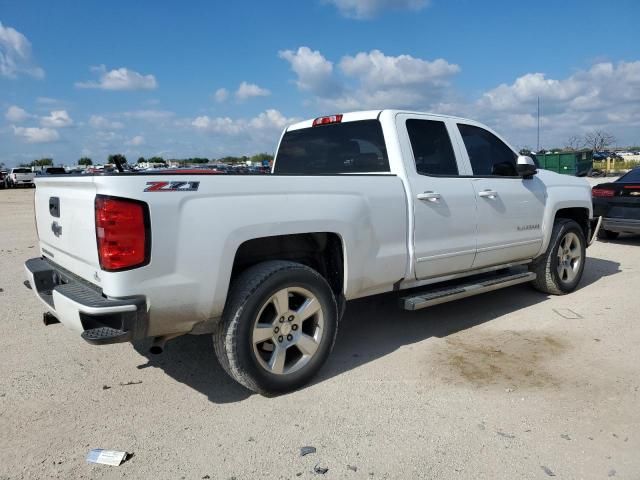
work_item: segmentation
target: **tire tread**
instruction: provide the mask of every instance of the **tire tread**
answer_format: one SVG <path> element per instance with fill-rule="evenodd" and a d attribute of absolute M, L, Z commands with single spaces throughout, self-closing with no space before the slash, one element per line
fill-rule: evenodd
<path fill-rule="evenodd" d="M 555 221 L 547 250 L 544 254 L 533 261 L 529 266 L 529 271 L 536 273 L 536 279 L 532 281 L 533 287 L 541 292 L 556 295 L 563 295 L 569 292 L 561 289 L 557 283 L 552 268 L 552 264 L 556 242 L 563 232 L 568 226 L 574 226 L 580 231 L 580 227 L 574 220 L 561 218 Z"/>
<path fill-rule="evenodd" d="M 304 270 L 314 275 L 322 282 L 327 282 L 318 272 L 304 265 L 295 262 L 280 260 L 274 260 L 261 263 L 249 268 L 238 276 L 230 287 L 223 317 L 213 336 L 214 351 L 221 365 L 228 375 L 248 389 L 267 396 L 269 391 L 261 387 L 239 364 L 237 352 L 238 330 L 245 303 L 263 283 L 276 273 L 288 270 Z"/>

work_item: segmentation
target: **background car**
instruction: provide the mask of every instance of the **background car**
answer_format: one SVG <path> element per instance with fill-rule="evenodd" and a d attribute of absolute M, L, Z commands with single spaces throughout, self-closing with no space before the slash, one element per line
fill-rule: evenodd
<path fill-rule="evenodd" d="M 62 167 L 46 167 L 41 170 L 41 171 L 37 173 L 38 176 L 47 175 L 52 175 L 67 174 L 68 172 Z"/>
<path fill-rule="evenodd" d="M 592 189 L 594 216 L 603 216 L 603 222 L 599 234 L 599 238 L 610 239 L 616 239 L 620 233 L 631 233 L 640 234 L 640 167 L 637 167 L 613 182 L 596 185 Z"/>

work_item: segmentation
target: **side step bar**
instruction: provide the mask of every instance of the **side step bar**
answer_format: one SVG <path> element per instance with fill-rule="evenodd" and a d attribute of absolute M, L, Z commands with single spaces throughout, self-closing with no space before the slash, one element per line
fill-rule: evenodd
<path fill-rule="evenodd" d="M 536 274 L 532 272 L 522 272 L 520 273 L 509 273 L 505 275 L 489 277 L 467 283 L 453 285 L 447 288 L 443 288 L 431 290 L 411 296 L 400 298 L 400 306 L 405 310 L 416 310 L 459 299 L 531 281 L 536 278 Z"/>

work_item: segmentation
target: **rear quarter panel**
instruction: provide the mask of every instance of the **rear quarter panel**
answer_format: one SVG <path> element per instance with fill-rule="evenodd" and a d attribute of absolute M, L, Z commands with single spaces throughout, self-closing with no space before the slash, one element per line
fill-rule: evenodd
<path fill-rule="evenodd" d="M 338 234 L 343 242 L 345 269 L 345 295 L 348 299 L 389 290 L 404 274 L 407 262 L 407 217 L 406 200 L 401 180 L 393 175 L 349 176 L 196 176 L 95 176 L 96 193 L 139 199 L 149 203 L 152 236 L 151 261 L 149 265 L 131 271 L 115 273 L 99 272 L 101 285 L 106 295 L 118 297 L 144 293 L 149 299 L 152 320 L 149 335 L 188 331 L 197 323 L 220 316 L 224 307 L 234 258 L 238 247 L 247 240 L 276 235 L 315 232 L 332 232 Z M 148 181 L 200 181 L 198 190 L 190 192 L 144 192 Z"/>

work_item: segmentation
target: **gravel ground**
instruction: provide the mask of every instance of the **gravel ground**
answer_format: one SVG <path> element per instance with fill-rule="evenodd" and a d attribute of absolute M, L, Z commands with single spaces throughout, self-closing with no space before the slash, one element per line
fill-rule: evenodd
<path fill-rule="evenodd" d="M 640 479 L 640 330 L 638 323 L 640 275 L 640 237 L 624 237 L 614 242 L 596 242 L 591 248 L 580 290 L 564 297 L 549 297 L 522 285 L 413 313 L 398 311 L 393 294 L 350 303 L 332 357 L 312 386 L 275 399 L 253 395 L 227 378 L 215 360 L 209 336 L 184 336 L 169 343 L 163 356 L 149 357 L 147 344 L 92 347 L 60 325 L 42 326 L 42 307 L 23 285 L 22 262 L 38 254 L 32 207 L 33 190 L 0 190 L 0 478 L 272 479 L 319 478 L 373 479 L 420 478 L 491 479 L 501 478 Z M 119 467 L 86 464 L 86 452 L 97 447 L 133 452 L 133 457 Z M 301 458 L 301 446 L 316 446 L 317 452 Z M 325 475 L 312 473 L 316 465 L 330 469 Z"/>

